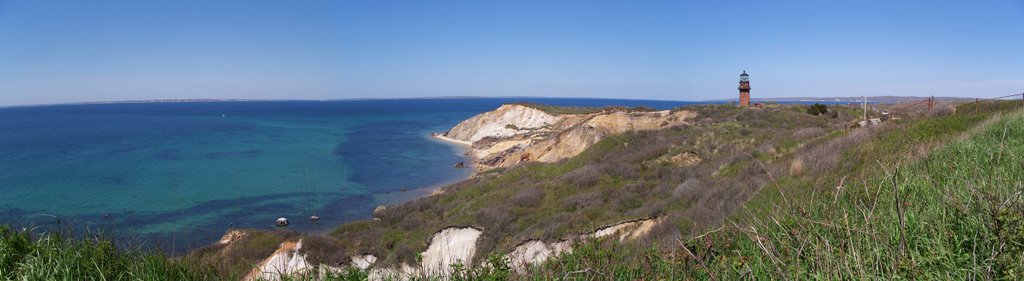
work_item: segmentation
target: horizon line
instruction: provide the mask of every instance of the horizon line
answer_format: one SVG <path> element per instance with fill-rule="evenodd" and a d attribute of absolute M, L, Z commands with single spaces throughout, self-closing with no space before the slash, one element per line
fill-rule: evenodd
<path fill-rule="evenodd" d="M 320 102 L 345 101 L 405 100 L 430 99 L 488 99 L 511 98 L 558 99 L 586 99 L 609 100 L 649 101 L 670 102 L 690 102 L 694 103 L 711 102 L 721 102 L 735 100 L 730 98 L 722 99 L 687 100 L 647 99 L 596 97 L 570 97 L 548 96 L 426 96 L 422 97 L 380 98 L 346 98 L 324 99 L 229 99 L 207 98 L 188 98 L 120 100 L 73 102 L 9 105 L 0 105 L 0 109 L 7 108 L 54 106 L 69 105 L 129 104 L 146 103 L 186 103 L 191 102 L 195 103 L 212 102 L 284 102 L 303 101 Z M 751 98 L 751 101 L 828 101 L 838 99 L 854 99 L 859 100 L 865 98 L 869 99 L 876 98 L 924 98 L 928 96 L 911 96 L 880 95 L 876 96 L 844 96 L 822 97 L 771 97 Z M 970 99 L 970 97 L 943 96 L 934 98 L 943 99 Z"/>

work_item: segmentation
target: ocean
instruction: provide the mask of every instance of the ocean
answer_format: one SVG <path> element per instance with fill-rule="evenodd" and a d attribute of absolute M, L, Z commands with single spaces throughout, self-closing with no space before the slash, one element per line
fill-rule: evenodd
<path fill-rule="evenodd" d="M 125 244 L 179 254 L 214 242 L 230 228 L 275 229 L 274 220 L 284 216 L 292 222 L 286 229 L 304 232 L 326 232 L 346 222 L 371 218 L 375 206 L 394 204 L 424 196 L 437 187 L 469 177 L 471 169 L 455 169 L 454 164 L 466 160 L 461 148 L 430 138 L 431 132 L 444 132 L 462 120 L 511 102 L 531 102 L 556 105 L 589 106 L 645 106 L 665 110 L 692 102 L 594 99 L 506 98 L 447 98 L 443 99 L 136 103 L 61 105 L 0 108 L 0 225 L 50 231 L 59 229 L 81 233 L 105 233 Z M 317 222 L 307 219 L 314 214 L 321 218 Z"/>

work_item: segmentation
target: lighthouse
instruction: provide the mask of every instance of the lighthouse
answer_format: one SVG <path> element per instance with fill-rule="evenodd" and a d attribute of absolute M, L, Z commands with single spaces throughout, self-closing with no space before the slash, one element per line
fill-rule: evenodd
<path fill-rule="evenodd" d="M 751 88 L 749 84 L 749 79 L 748 75 L 744 70 L 740 77 L 739 85 L 738 90 L 739 88 L 739 105 L 742 107 L 750 107 L 750 90 Z"/>

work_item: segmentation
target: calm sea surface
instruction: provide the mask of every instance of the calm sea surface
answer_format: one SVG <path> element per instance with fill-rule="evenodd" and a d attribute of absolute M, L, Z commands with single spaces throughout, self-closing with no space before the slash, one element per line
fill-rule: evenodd
<path fill-rule="evenodd" d="M 430 132 L 442 132 L 463 120 L 506 103 L 523 101 L 559 105 L 592 106 L 645 106 L 666 110 L 688 102 L 582 99 L 491 98 L 342 101 L 299 101 L 158 103 L 77 105 L 0 108 L 0 224 L 48 229 L 58 226 L 67 228 L 101 230 L 135 243 L 178 253 L 216 241 L 229 228 L 272 229 L 275 218 L 286 217 L 292 221 L 288 229 L 309 232 L 330 230 L 345 222 L 370 218 L 375 206 L 397 203 L 427 194 L 432 188 L 465 178 L 472 171 L 452 168 L 454 164 L 464 160 L 461 149 L 429 138 Z M 307 219 L 313 213 L 322 219 L 315 224 Z"/>

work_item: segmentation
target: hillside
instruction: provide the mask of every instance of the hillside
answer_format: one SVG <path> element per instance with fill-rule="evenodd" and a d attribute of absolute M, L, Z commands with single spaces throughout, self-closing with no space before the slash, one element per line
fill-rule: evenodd
<path fill-rule="evenodd" d="M 935 116 L 908 116 L 871 128 L 848 128 L 859 112 L 855 108 L 831 107 L 837 118 L 808 115 L 803 105 L 769 106 L 760 111 L 726 106 L 689 106 L 669 113 L 687 112 L 685 122 L 663 128 L 608 134 L 577 155 L 552 162 L 528 161 L 482 171 L 469 180 L 445 187 L 441 193 L 377 211 L 376 219 L 347 224 L 326 235 L 305 235 L 293 232 L 242 230 L 230 233 L 222 241 L 166 265 L 181 270 L 182 279 L 212 271 L 223 279 L 238 279 L 247 275 L 277 278 L 276 272 L 309 274 L 339 279 L 449 275 L 458 279 L 552 279 L 570 276 L 582 279 L 674 279 L 685 276 L 698 279 L 731 280 L 744 278 L 767 279 L 919 278 L 934 279 L 1019 279 L 1024 263 L 1024 204 L 1020 200 L 1024 170 L 1024 115 L 1016 102 L 968 110 L 944 111 Z M 29 259 L 38 267 L 47 263 L 28 258 L 34 253 L 4 248 L 0 275 L 14 277 Z M 535 108 L 511 108 L 507 111 L 534 117 L 541 124 L 555 116 L 604 113 L 576 111 L 557 114 Z M 464 129 L 449 131 L 450 137 L 471 139 L 480 129 Z M 496 115 L 480 115 L 491 123 L 516 122 Z M 496 139 L 518 138 L 514 133 Z"/>
<path fill-rule="evenodd" d="M 643 229 L 642 234 L 627 235 L 632 241 L 666 243 L 678 236 L 689 236 L 718 223 L 761 189 L 769 178 L 767 171 L 774 173 L 785 172 L 793 155 L 807 143 L 837 137 L 851 120 L 853 109 L 839 108 L 838 118 L 808 115 L 798 106 L 776 106 L 761 110 L 747 110 L 721 104 L 717 106 L 694 106 L 669 112 L 661 116 L 690 116 L 677 125 L 660 129 L 608 135 L 575 157 L 551 163 L 531 161 L 505 168 L 491 169 L 463 182 L 446 187 L 441 194 L 390 207 L 376 215 L 379 220 L 352 223 L 341 227 L 326 237 L 317 237 L 328 254 L 313 253 L 320 250 L 304 244 L 311 264 L 347 265 L 354 263 L 351 257 L 369 254 L 375 258 L 374 269 L 424 268 L 434 235 L 446 231 L 460 231 L 477 237 L 471 254 L 458 257 L 465 264 L 481 264 L 492 254 L 522 253 L 524 257 L 510 257 L 518 268 L 556 255 L 581 237 L 606 236 L 620 228 L 627 231 Z M 550 118 L 528 108 L 507 106 L 495 111 L 503 114 L 483 114 L 472 119 L 474 124 L 498 124 L 510 122 L 501 116 L 513 113 L 539 120 Z M 248 264 L 257 264 L 276 249 L 272 246 L 262 249 L 248 260 Z M 472 130 L 460 130 L 468 121 L 449 132 L 450 137 L 472 139 Z M 216 246 L 199 253 L 216 253 L 233 257 L 244 256 Z M 596 116 L 610 116 L 629 113 L 611 111 Z M 483 123 L 480 119 L 497 120 Z"/>

